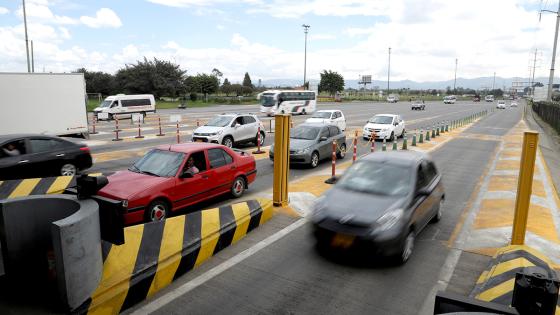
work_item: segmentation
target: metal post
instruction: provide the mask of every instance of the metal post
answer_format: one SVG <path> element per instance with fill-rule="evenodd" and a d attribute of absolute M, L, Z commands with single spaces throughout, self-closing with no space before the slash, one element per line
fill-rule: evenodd
<path fill-rule="evenodd" d="M 96 117 L 94 116 L 92 117 L 92 121 L 93 131 L 89 134 L 98 134 L 98 132 L 96 130 Z"/>
<path fill-rule="evenodd" d="M 391 53 L 391 47 L 389 47 L 388 50 L 388 71 L 387 88 L 387 95 L 389 94 L 390 88 L 390 71 Z"/>
<path fill-rule="evenodd" d="M 134 138 L 139 139 L 143 138 L 145 137 L 141 135 L 141 121 L 139 118 L 138 123 L 138 135 Z"/>
<path fill-rule="evenodd" d="M 33 40 L 29 41 L 31 42 L 31 72 L 34 73 L 34 55 Z"/>
<path fill-rule="evenodd" d="M 304 28 L 305 38 L 305 42 L 304 59 L 304 78 L 303 85 L 305 88 L 306 80 L 306 63 L 307 45 L 307 36 L 310 26 L 310 25 L 303 24 L 302 27 Z"/>
<path fill-rule="evenodd" d="M 284 207 L 288 205 L 288 183 L 289 161 L 289 148 L 290 122 L 292 116 L 285 114 L 275 116 L 275 138 L 274 166 L 273 189 L 273 204 L 276 206 Z"/>
<path fill-rule="evenodd" d="M 514 219 L 513 224 L 511 245 L 523 245 L 524 243 L 529 207 L 532 190 L 532 186 L 535 162 L 538 140 L 538 133 L 536 132 L 529 131 L 524 133 L 523 145 L 520 166 L 517 194 L 516 198 Z"/>
<path fill-rule="evenodd" d="M 180 142 L 180 137 L 179 122 L 177 122 L 176 125 L 176 134 L 177 144 L 181 143 Z"/>
<path fill-rule="evenodd" d="M 264 151 L 262 151 L 261 148 L 261 130 L 259 125 L 258 129 L 257 140 L 257 150 L 252 152 L 254 154 L 262 154 L 266 152 Z"/>
<path fill-rule="evenodd" d="M 558 36 L 558 31 L 560 23 L 560 0 L 559 2 L 559 7 L 557 13 L 556 11 L 557 16 L 556 23 L 555 34 L 553 48 L 551 66 L 550 70 L 549 83 L 547 94 L 547 101 L 551 102 L 552 92 L 552 88 L 554 76 L 555 59 L 556 55 L 557 44 Z"/>
<path fill-rule="evenodd" d="M 161 118 L 158 114 L 158 120 L 159 130 L 159 134 L 155 135 L 158 136 L 162 136 L 166 135 L 162 133 Z"/>
<path fill-rule="evenodd" d="M 353 160 L 352 158 L 353 164 L 356 161 L 357 157 L 357 143 L 358 131 L 356 130 L 354 135 L 353 144 Z"/>
<path fill-rule="evenodd" d="M 372 153 L 375 152 L 375 140 L 374 131 L 371 136 L 371 140 L 370 138 L 371 144 L 371 149 L 370 149 Z"/>
<path fill-rule="evenodd" d="M 118 118 L 115 117 L 115 126 L 116 124 L 115 128 L 114 133 L 115 131 L 115 138 L 111 140 L 114 141 L 120 141 L 124 139 L 119 138 L 119 131 L 122 131 L 119 128 L 119 122 Z"/>
<path fill-rule="evenodd" d="M 333 140 L 332 147 L 332 166 L 331 173 L 332 177 L 335 177 L 336 173 L 336 149 L 337 145 L 336 140 Z"/>
<path fill-rule="evenodd" d="M 456 94 L 456 82 L 457 72 L 458 60 L 456 57 L 455 64 L 455 69 L 454 82 L 454 86 L 453 91 L 454 89 L 454 94 Z"/>
<path fill-rule="evenodd" d="M 26 48 L 27 64 L 28 72 L 31 72 L 30 60 L 29 47 L 28 35 L 27 28 L 26 13 L 26 9 L 25 0 L 22 0 L 23 9 L 24 25 L 25 36 Z"/>

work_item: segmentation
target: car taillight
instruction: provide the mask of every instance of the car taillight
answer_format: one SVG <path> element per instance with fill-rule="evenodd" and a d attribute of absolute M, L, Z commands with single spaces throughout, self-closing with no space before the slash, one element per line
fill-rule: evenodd
<path fill-rule="evenodd" d="M 86 146 L 87 147 L 82 147 L 81 146 L 80 151 L 86 152 L 90 152 L 90 148 Z"/>

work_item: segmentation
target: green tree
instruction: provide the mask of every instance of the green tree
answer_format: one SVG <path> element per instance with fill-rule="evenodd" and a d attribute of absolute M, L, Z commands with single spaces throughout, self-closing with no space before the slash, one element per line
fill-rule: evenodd
<path fill-rule="evenodd" d="M 115 94 L 116 89 L 115 84 L 115 79 L 113 75 L 107 73 L 101 72 L 91 72 L 83 68 L 76 70 L 77 73 L 83 73 L 86 84 L 86 89 L 87 93 L 100 93 L 105 96 Z"/>
<path fill-rule="evenodd" d="M 329 70 L 324 70 L 320 75 L 319 92 L 325 91 L 329 93 L 330 95 L 334 95 L 335 93 L 343 90 L 345 85 L 344 79 L 341 75 L 336 72 Z"/>
<path fill-rule="evenodd" d="M 243 83 L 241 84 L 245 87 L 248 87 L 252 89 L 253 89 L 253 85 L 250 77 L 247 71 L 244 76 Z"/>
<path fill-rule="evenodd" d="M 119 91 L 129 94 L 139 94 L 146 93 L 153 94 L 157 98 L 164 96 L 176 97 L 185 93 L 185 89 L 184 82 L 186 71 L 180 69 L 180 66 L 171 62 L 157 59 L 149 60 L 145 56 L 143 61 L 139 61 L 134 65 L 128 65 L 118 70 L 115 76 L 116 85 Z"/>
<path fill-rule="evenodd" d="M 494 89 L 490 91 L 489 92 L 490 95 L 494 95 L 496 97 L 502 97 L 504 92 L 503 91 L 502 89 Z"/>
<path fill-rule="evenodd" d="M 219 70 L 216 68 L 214 68 L 211 72 L 211 74 L 217 78 L 218 78 L 218 84 L 220 84 L 220 79 L 223 75 L 223 73 Z"/>
<path fill-rule="evenodd" d="M 232 84 L 231 86 L 232 92 L 236 94 L 236 96 L 240 96 L 244 94 L 243 93 L 244 86 L 243 86 L 239 84 Z"/>
<path fill-rule="evenodd" d="M 221 92 L 225 94 L 227 95 L 225 96 L 229 96 L 230 93 L 232 93 L 232 86 L 228 79 L 226 78 L 225 78 L 223 83 L 221 87 Z"/>
<path fill-rule="evenodd" d="M 201 93 L 205 95 L 206 102 L 208 94 L 217 93 L 219 86 L 219 81 L 217 77 L 213 75 L 203 74 L 196 74 L 198 75 L 189 77 L 186 81 L 187 89 L 192 92 L 196 92 Z"/>

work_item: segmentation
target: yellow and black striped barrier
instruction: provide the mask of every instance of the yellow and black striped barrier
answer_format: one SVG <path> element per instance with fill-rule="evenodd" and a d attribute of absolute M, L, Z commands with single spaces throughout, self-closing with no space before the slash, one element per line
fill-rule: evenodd
<path fill-rule="evenodd" d="M 125 228 L 125 243 L 121 245 L 102 244 L 104 261 L 101 281 L 89 300 L 77 311 L 93 314 L 116 314 L 145 299 L 167 286 L 174 280 L 202 263 L 221 250 L 243 238 L 246 234 L 272 217 L 273 207 L 271 200 L 259 199 L 169 218 L 164 221 L 133 226 Z"/>
<path fill-rule="evenodd" d="M 63 193 L 65 189 L 76 186 L 76 176 L 61 176 L 57 177 L 37 178 L 0 181 L 0 200 L 32 195 L 51 194 L 59 194 Z M 91 176 L 97 176 L 102 175 L 101 173 L 88 174 Z M 107 176 L 108 174 L 102 174 Z"/>
<path fill-rule="evenodd" d="M 480 276 L 470 296 L 483 301 L 498 303 L 503 305 L 510 306 L 512 302 L 516 273 L 521 272 L 526 267 L 538 266 L 547 271 L 549 278 L 557 278 L 551 262 L 548 257 L 536 250 L 526 245 L 511 245 L 506 247 L 499 249 L 487 268 Z M 557 305 L 556 314 L 560 314 L 560 309 Z"/>

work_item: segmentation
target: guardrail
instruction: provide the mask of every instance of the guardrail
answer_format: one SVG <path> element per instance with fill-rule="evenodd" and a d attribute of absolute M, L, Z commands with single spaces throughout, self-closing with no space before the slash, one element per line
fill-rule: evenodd
<path fill-rule="evenodd" d="M 560 134 L 560 105 L 552 103 L 542 102 L 533 102 L 532 107 L 533 111 L 537 113 L 540 117 L 542 119 L 549 124 Z"/>

